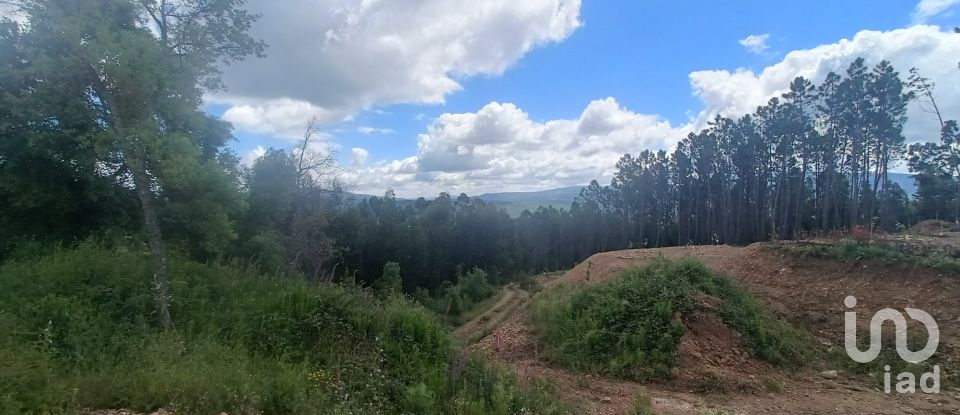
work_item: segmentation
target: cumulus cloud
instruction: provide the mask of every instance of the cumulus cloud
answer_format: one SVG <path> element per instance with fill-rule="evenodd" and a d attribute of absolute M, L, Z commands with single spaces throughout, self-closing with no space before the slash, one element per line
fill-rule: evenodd
<path fill-rule="evenodd" d="M 912 14 L 912 19 L 915 24 L 922 24 L 927 22 L 931 18 L 942 13 L 955 6 L 960 4 L 960 0 L 921 0 L 915 8 Z"/>
<path fill-rule="evenodd" d="M 269 134 L 282 138 L 292 139 L 301 137 L 310 119 L 315 118 L 322 124 L 347 119 L 349 113 L 332 111 L 314 105 L 305 101 L 284 98 L 280 99 L 267 99 L 263 100 L 241 99 L 233 101 L 234 105 L 227 109 L 222 117 L 226 121 L 231 122 L 235 128 L 259 134 Z"/>
<path fill-rule="evenodd" d="M 938 104 L 947 118 L 960 117 L 960 76 L 955 61 L 960 54 L 960 36 L 931 25 L 888 31 L 861 31 L 852 38 L 787 54 L 782 61 L 767 67 L 758 73 L 746 69 L 697 71 L 690 74 L 691 91 L 703 102 L 703 110 L 686 125 L 675 126 L 656 115 L 638 114 L 621 107 L 614 98 L 592 101 L 577 118 L 536 122 L 515 104 L 491 102 L 475 112 L 442 114 L 418 138 L 418 153 L 403 159 L 373 163 L 360 168 L 346 169 L 347 178 L 367 193 L 378 194 L 387 188 L 393 188 L 402 196 L 432 195 L 440 191 L 479 193 L 490 191 L 531 190 L 586 183 L 592 179 L 607 181 L 613 174 L 617 159 L 625 153 L 635 154 L 644 149 L 668 149 L 689 132 L 703 127 L 716 114 L 738 116 L 752 112 L 770 98 L 782 94 L 795 76 L 803 76 L 819 83 L 830 71 L 842 73 L 853 59 L 863 56 L 871 66 L 883 59 L 891 61 L 905 79 L 910 67 L 916 66 L 938 85 Z M 911 105 L 905 130 L 908 141 L 936 139 L 938 127 L 937 120 L 916 105 Z"/>
<path fill-rule="evenodd" d="M 358 147 L 351 148 L 351 165 L 355 167 L 361 167 L 365 165 L 368 157 L 369 153 L 366 149 Z"/>
<path fill-rule="evenodd" d="M 767 43 L 770 36 L 769 34 L 765 34 L 755 35 L 752 34 L 743 39 L 739 40 L 739 44 L 745 47 L 747 51 L 753 54 L 761 54 L 770 47 Z"/>
<path fill-rule="evenodd" d="M 835 43 L 822 45 L 809 49 L 792 51 L 780 62 L 767 67 L 758 74 L 746 69 L 697 71 L 690 74 L 690 81 L 693 92 L 702 101 L 704 108 L 693 123 L 699 128 L 717 114 L 737 116 L 752 112 L 770 98 L 786 91 L 792 79 L 800 75 L 819 83 L 830 71 L 842 74 L 848 65 L 857 57 L 864 57 L 870 66 L 884 59 L 890 61 L 905 80 L 909 68 L 917 67 L 923 75 L 937 82 L 938 103 L 946 118 L 960 117 L 960 71 L 957 71 L 956 61 L 960 55 L 960 35 L 932 26 L 919 25 L 908 28 L 886 31 L 860 31 L 851 39 L 843 39 Z M 908 141 L 921 141 L 933 139 L 938 135 L 939 126 L 936 120 L 915 105 L 911 105 L 905 130 Z"/>
<path fill-rule="evenodd" d="M 315 115 L 325 122 L 337 121 L 363 109 L 398 103 L 442 103 L 447 95 L 461 89 L 458 79 L 478 75 L 499 75 L 530 50 L 540 45 L 562 41 L 579 27 L 580 0 L 495 0 L 479 2 L 472 0 L 424 0 L 415 2 L 319 0 L 250 0 L 246 7 L 263 18 L 252 27 L 252 33 L 268 42 L 267 58 L 244 60 L 225 69 L 224 79 L 229 91 L 208 98 L 212 101 L 231 105 L 224 118 L 244 130 L 290 136 L 296 127 Z"/>
<path fill-rule="evenodd" d="M 648 149 L 668 149 L 691 130 L 687 126 L 675 127 L 658 116 L 634 113 L 623 107 L 613 98 L 591 101 L 577 118 L 535 122 L 515 104 L 491 102 L 476 112 L 441 114 L 418 139 L 418 150 L 416 155 L 404 159 L 378 163 L 362 168 L 346 169 L 347 180 L 356 184 L 359 190 L 377 195 L 387 188 L 394 188 L 400 196 L 432 195 L 440 191 L 479 193 L 490 191 L 538 190 L 551 187 L 584 184 L 593 179 L 608 180 L 613 174 L 616 161 L 625 153 Z"/>

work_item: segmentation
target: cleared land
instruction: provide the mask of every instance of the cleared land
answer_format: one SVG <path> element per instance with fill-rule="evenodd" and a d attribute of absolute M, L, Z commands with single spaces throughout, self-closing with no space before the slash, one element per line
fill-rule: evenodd
<path fill-rule="evenodd" d="M 490 333 L 469 347 L 491 359 L 512 366 L 524 380 L 548 379 L 556 384 L 560 395 L 592 414 L 618 414 L 630 412 L 638 395 L 650 398 L 654 414 L 702 414 L 706 413 L 779 414 L 838 413 L 850 414 L 957 413 L 960 409 L 960 397 L 955 389 L 947 387 L 938 395 L 889 395 L 882 393 L 880 379 L 850 372 L 833 360 L 812 363 L 802 371 L 779 370 L 752 357 L 742 345 L 738 334 L 713 317 L 696 313 L 683 317 L 686 331 L 679 348 L 678 364 L 669 382 L 639 383 L 568 371 L 545 362 L 526 317 L 525 305 L 510 305 L 514 311 L 493 327 L 483 325 Z M 822 355 L 842 353 L 844 298 L 852 294 L 859 299 L 861 333 L 867 332 L 868 310 L 911 307 L 923 309 L 933 315 L 941 327 L 941 340 L 938 358 L 949 364 L 960 361 L 960 277 L 927 268 L 884 264 L 873 261 L 803 258 L 783 253 L 771 244 L 756 244 L 745 247 L 717 246 L 696 246 L 608 252 L 594 255 L 560 277 L 539 279 L 545 289 L 560 284 L 592 284 L 615 276 L 620 270 L 644 264 L 661 256 L 669 258 L 696 257 L 714 271 L 741 284 L 771 312 L 810 334 Z M 473 327 L 482 325 L 482 315 L 467 325 Z M 819 373 L 826 370 L 839 370 L 836 377 Z M 955 366 L 946 368 L 945 377 L 950 375 Z M 488 316 L 486 322 L 498 321 Z"/>

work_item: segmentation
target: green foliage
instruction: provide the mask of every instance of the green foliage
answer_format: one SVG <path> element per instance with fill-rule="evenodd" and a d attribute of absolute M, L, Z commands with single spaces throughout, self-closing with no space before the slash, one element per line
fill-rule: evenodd
<path fill-rule="evenodd" d="M 881 242 L 864 241 L 851 239 L 846 239 L 834 244 L 817 243 L 813 244 L 785 244 L 777 245 L 776 249 L 789 254 L 809 257 L 854 260 L 871 260 L 890 265 L 919 266 L 939 270 L 949 274 L 960 276 L 960 259 L 948 255 L 936 250 L 919 250 L 915 249 L 901 250 Z"/>
<path fill-rule="evenodd" d="M 455 283 L 444 283 L 432 297 L 425 289 L 420 291 L 414 296 L 421 303 L 456 324 L 461 323 L 462 318 L 484 301 L 490 298 L 497 292 L 497 288 L 489 282 L 486 272 L 480 269 L 474 268 L 464 275 L 458 275 Z"/>
<path fill-rule="evenodd" d="M 121 248 L 110 250 L 83 243 L 77 249 L 60 251 L 45 257 L 8 263 L 0 269 L 0 327 L 6 335 L 0 338 L 0 412 L 70 412 L 74 408 L 130 408 L 146 411 L 162 406 L 178 413 L 401 413 L 463 413 L 453 409 L 462 405 L 477 409 L 475 413 L 496 413 L 505 403 L 513 411 L 522 405 L 542 413 L 556 413 L 560 410 L 542 390 L 522 388 L 507 375 L 476 362 L 458 374 L 450 370 L 452 356 L 447 335 L 430 312 L 396 296 L 379 299 L 366 291 L 257 275 L 247 270 L 219 265 L 207 265 L 176 259 L 171 262 L 171 284 L 176 300 L 172 304 L 178 330 L 163 334 L 153 316 L 149 257 L 143 252 Z"/>
<path fill-rule="evenodd" d="M 631 415 L 653 415 L 651 400 L 650 398 L 644 395 L 639 395 L 635 398 L 629 413 Z"/>
<path fill-rule="evenodd" d="M 561 365 L 579 370 L 594 371 L 630 379 L 645 380 L 668 377 L 676 362 L 677 347 L 684 332 L 682 322 L 676 317 L 694 310 L 694 295 L 700 292 L 719 298 L 723 305 L 721 315 L 723 321 L 742 335 L 745 346 L 757 357 L 778 365 L 799 365 L 803 358 L 803 340 L 800 334 L 767 314 L 747 293 L 726 279 L 715 276 L 699 263 L 691 261 L 674 262 L 661 258 L 644 267 L 624 271 L 618 278 L 581 287 L 562 285 L 537 295 L 531 308 L 531 318 L 548 357 Z"/>
<path fill-rule="evenodd" d="M 402 293 L 402 282 L 399 263 L 395 262 L 388 262 L 384 265 L 381 277 L 375 282 L 374 287 L 379 291 L 390 294 L 398 294 Z"/>

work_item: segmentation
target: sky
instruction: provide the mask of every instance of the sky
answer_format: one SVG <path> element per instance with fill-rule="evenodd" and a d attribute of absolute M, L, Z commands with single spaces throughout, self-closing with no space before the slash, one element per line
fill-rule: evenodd
<path fill-rule="evenodd" d="M 267 57 L 247 59 L 223 69 L 227 89 L 206 97 L 209 113 L 233 123 L 236 140 L 230 146 L 249 165 L 268 148 L 291 148 L 311 118 L 319 120 L 322 130 L 314 146 L 336 152 L 344 180 L 358 193 L 379 194 L 392 188 L 399 197 L 433 196 L 444 190 L 453 194 L 540 190 L 599 181 L 608 184 L 619 156 L 648 149 L 669 149 L 716 114 L 739 117 L 784 91 L 796 75 L 820 82 L 829 71 L 842 72 L 855 57 L 863 56 L 870 65 L 887 58 L 904 78 L 913 66 L 937 84 L 937 101 L 946 118 L 960 118 L 960 35 L 952 32 L 960 23 L 960 0 L 882 1 L 766 1 L 458 0 L 287 0 L 248 0 L 247 7 L 262 16 L 251 31 L 268 44 Z M 908 142 L 936 140 L 938 124 L 934 117 L 913 104 L 904 131 Z"/>

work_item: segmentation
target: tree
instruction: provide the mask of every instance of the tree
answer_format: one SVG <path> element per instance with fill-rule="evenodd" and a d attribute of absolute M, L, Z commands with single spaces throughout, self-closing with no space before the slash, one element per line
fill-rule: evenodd
<path fill-rule="evenodd" d="M 221 87 L 218 65 L 262 51 L 263 45 L 245 33 L 256 17 L 245 12 L 240 0 L 213 0 L 201 2 L 164 0 L 97 0 L 81 2 L 69 0 L 18 0 L 13 3 L 29 21 L 23 35 L 38 45 L 47 44 L 57 45 L 61 53 L 54 55 L 36 49 L 26 55 L 36 79 L 59 78 L 58 72 L 66 71 L 77 77 L 82 88 L 75 91 L 91 110 L 96 131 L 87 136 L 97 150 L 99 166 L 110 168 L 120 184 L 136 191 L 144 231 L 153 258 L 154 284 L 160 324 L 165 330 L 173 327 L 169 309 L 170 296 L 167 280 L 167 257 L 157 196 L 179 188 L 195 194 L 226 183 L 213 177 L 222 167 L 217 164 L 218 153 L 229 136 L 229 128 L 205 114 L 200 108 L 203 93 Z M 205 204 L 215 210 L 201 222 L 220 222 L 217 233 L 229 240 L 228 214 L 217 212 L 221 200 L 212 200 Z M 202 225 L 192 231 L 208 233 L 211 227 Z M 204 212 L 199 209 L 179 207 L 180 212 Z M 211 184 L 197 186 L 197 179 Z"/>
<path fill-rule="evenodd" d="M 391 261 L 384 264 L 381 276 L 374 284 L 376 289 L 387 294 L 398 294 L 402 293 L 402 280 L 400 272 L 400 265 L 396 262 Z"/>

